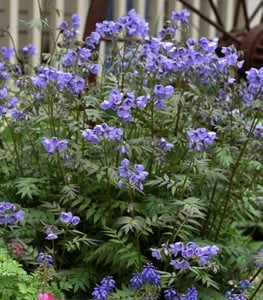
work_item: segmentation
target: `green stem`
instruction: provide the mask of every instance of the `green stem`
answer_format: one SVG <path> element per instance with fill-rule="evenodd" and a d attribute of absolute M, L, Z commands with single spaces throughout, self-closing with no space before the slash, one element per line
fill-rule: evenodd
<path fill-rule="evenodd" d="M 252 295 L 249 300 L 252 300 L 254 298 L 261 288 L 263 284 L 263 278 L 260 283 Z"/>
<path fill-rule="evenodd" d="M 257 118 L 258 110 L 254 118 L 249 132 L 247 136 L 247 138 L 243 146 L 240 151 L 239 155 L 233 168 L 232 171 L 227 189 L 226 196 L 225 194 L 225 199 L 223 203 L 223 212 L 221 215 L 220 221 L 215 234 L 215 242 L 218 240 L 220 231 L 227 212 L 228 210 L 228 206 L 230 199 L 231 192 L 234 182 L 234 177 L 236 173 L 239 166 L 239 162 L 241 161 L 241 157 L 242 158 L 249 141 L 249 137 L 254 130 L 255 127 L 258 121 Z"/>
<path fill-rule="evenodd" d="M 9 130 L 11 134 L 14 146 L 14 150 L 17 163 L 18 168 L 22 177 L 24 177 L 23 171 L 19 156 L 17 144 L 15 135 L 13 130 L 9 124 L 5 116 L 4 118 L 6 123 L 8 128 L 9 128 Z"/>

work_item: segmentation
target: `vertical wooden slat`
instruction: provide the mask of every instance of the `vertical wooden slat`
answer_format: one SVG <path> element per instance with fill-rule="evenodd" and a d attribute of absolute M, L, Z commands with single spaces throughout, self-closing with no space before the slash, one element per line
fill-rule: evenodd
<path fill-rule="evenodd" d="M 8 3 L 7 9 L 8 11 L 9 23 L 8 21 L 9 26 L 9 30 L 14 42 L 16 49 L 20 48 L 19 47 L 19 38 L 18 34 L 19 20 L 19 14 L 18 16 L 19 10 L 19 1 L 17 0 L 9 0 Z M 9 46 L 13 46 L 10 39 L 8 40 Z"/>
<path fill-rule="evenodd" d="M 189 13 L 190 11 L 189 23 L 189 27 L 188 31 L 186 35 L 188 38 L 192 37 L 198 39 L 200 38 L 200 21 L 199 16 L 195 13 L 188 9 Z M 201 3 L 200 5 L 200 0 L 192 0 L 190 3 L 195 7 L 198 9 L 200 9 Z M 207 24 L 206 25 L 207 27 Z"/>
<path fill-rule="evenodd" d="M 202 36 L 207 37 L 209 34 L 209 29 L 210 25 L 204 20 L 200 18 L 199 24 L 200 36 L 201 38 Z M 208 17 L 211 18 L 211 11 L 210 6 L 209 6 L 207 1 L 201 1 L 199 10 Z"/>
<path fill-rule="evenodd" d="M 225 29 L 229 32 L 232 28 L 233 30 L 235 8 L 236 8 L 236 1 L 222 0 L 218 0 L 218 6 L 219 12 L 222 17 Z M 221 35 L 221 33 L 217 31 L 217 35 Z"/>
<path fill-rule="evenodd" d="M 127 1 L 125 0 L 114 0 L 113 3 L 113 19 L 116 20 L 120 17 L 126 14 L 127 6 Z"/>
<path fill-rule="evenodd" d="M 80 30 L 79 28 L 80 34 L 80 39 L 83 35 L 84 30 L 85 26 L 85 23 L 86 19 L 90 4 L 90 0 L 77 0 L 76 13 L 78 13 L 80 16 L 81 21 L 80 24 Z"/>
<path fill-rule="evenodd" d="M 65 1 L 63 0 L 55 0 L 53 3 L 53 5 L 50 16 L 50 22 L 52 29 L 53 40 L 50 39 L 50 51 L 52 51 L 51 49 L 53 49 L 54 45 L 54 39 L 56 39 L 58 34 L 58 30 L 57 29 L 60 24 L 64 19 L 65 18 L 64 13 L 64 7 Z M 60 42 L 62 38 L 61 36 L 57 41 L 58 42 Z"/>
<path fill-rule="evenodd" d="M 133 5 L 136 11 L 142 18 L 146 18 L 145 12 L 146 10 L 146 4 L 145 0 L 134 0 L 134 4 Z"/>
<path fill-rule="evenodd" d="M 36 45 L 37 55 L 34 55 L 31 59 L 31 61 L 34 66 L 41 62 L 40 61 L 39 56 L 42 50 L 41 48 L 42 46 L 41 36 L 41 32 L 36 28 L 32 28 L 32 30 L 29 30 L 29 43 Z M 30 8 L 31 12 L 30 14 L 32 19 L 40 19 L 40 12 L 39 10 L 38 1 L 31 1 L 31 6 Z M 43 6 L 43 1 L 40 0 L 39 2 L 41 6 L 42 8 Z"/>
<path fill-rule="evenodd" d="M 153 0 L 151 1 L 151 5 L 150 12 L 151 10 L 150 19 L 150 33 L 154 35 L 155 35 L 157 31 L 163 27 L 164 19 L 164 15 L 165 1 L 163 0 Z"/>

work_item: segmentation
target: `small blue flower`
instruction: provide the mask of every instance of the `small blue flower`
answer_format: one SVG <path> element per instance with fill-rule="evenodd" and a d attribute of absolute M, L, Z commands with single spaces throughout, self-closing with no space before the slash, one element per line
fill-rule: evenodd
<path fill-rule="evenodd" d="M 77 216 L 73 216 L 71 220 L 71 223 L 75 226 L 79 224 L 80 222 L 80 218 Z"/>
<path fill-rule="evenodd" d="M 71 221 L 73 217 L 72 212 L 62 212 L 60 216 L 60 221 L 63 223 L 67 223 L 71 222 Z"/>

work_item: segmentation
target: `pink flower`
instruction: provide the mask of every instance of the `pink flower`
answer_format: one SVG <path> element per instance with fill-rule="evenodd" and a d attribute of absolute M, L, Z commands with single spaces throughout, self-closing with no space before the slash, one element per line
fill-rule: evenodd
<path fill-rule="evenodd" d="M 48 293 L 42 293 L 38 295 L 38 300 L 55 300 L 55 298 L 52 294 Z"/>

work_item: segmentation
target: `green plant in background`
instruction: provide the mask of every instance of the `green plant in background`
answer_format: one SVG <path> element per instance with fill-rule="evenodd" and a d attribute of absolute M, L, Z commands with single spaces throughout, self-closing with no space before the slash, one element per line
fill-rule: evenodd
<path fill-rule="evenodd" d="M 221 48 L 221 56 L 217 55 L 218 40 L 202 38 L 198 41 L 192 38 L 179 44 L 174 38 L 179 28 L 187 26 L 188 11 L 173 12 L 170 24 L 154 37 L 148 36 L 148 24 L 133 10 L 115 22 L 105 21 L 96 25 L 96 30 L 82 42 L 75 40 L 81 20 L 75 13 L 69 22 L 61 22 L 53 51 L 48 55 L 41 56 L 43 64 L 33 67 L 29 65 L 29 57 L 36 54 L 34 45 L 23 47 L 16 64 L 9 63 L 15 49 L 1 47 L 0 80 L 0 175 L 1 198 L 0 222 L 6 245 L 14 238 L 24 247 L 19 258 L 27 271 L 31 271 L 39 264 L 37 276 L 44 278 L 37 290 L 43 294 L 50 291 L 59 296 L 64 292 L 69 299 L 85 299 L 91 296 L 96 299 L 156 299 L 161 295 L 166 299 L 209 299 L 221 299 L 231 281 L 242 283 L 225 295 L 230 299 L 236 293 L 241 300 L 244 292 L 255 300 L 261 287 L 259 270 L 252 257 L 263 246 L 248 234 L 250 228 L 262 227 L 262 70 L 252 69 L 248 71 L 246 81 L 237 78 L 236 73 L 243 64 L 233 46 Z M 103 67 L 98 62 L 97 48 L 102 38 L 110 41 L 108 56 Z M 21 218 L 16 209 L 7 213 L 6 206 L 9 200 L 24 208 L 26 218 Z M 242 281 L 251 279 L 252 290 Z M 96 84 L 89 81 L 92 76 L 96 76 Z M 101 284 L 91 289 L 103 277 Z M 158 259 L 153 267 L 153 257 Z"/>
<path fill-rule="evenodd" d="M 0 299 L 4 300 L 6 299 L 29 300 L 36 299 L 38 294 L 39 278 L 37 278 L 35 274 L 28 274 L 21 265 L 17 261 L 10 257 L 10 256 L 6 250 L 0 247 L 0 278 L 1 282 Z"/>

